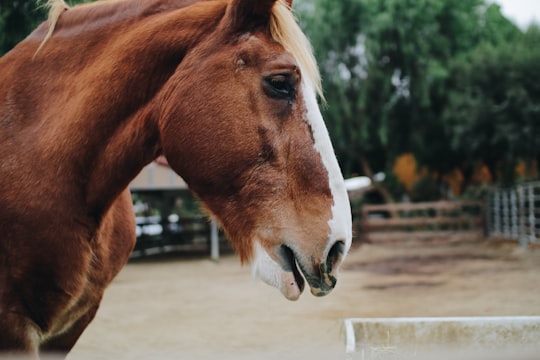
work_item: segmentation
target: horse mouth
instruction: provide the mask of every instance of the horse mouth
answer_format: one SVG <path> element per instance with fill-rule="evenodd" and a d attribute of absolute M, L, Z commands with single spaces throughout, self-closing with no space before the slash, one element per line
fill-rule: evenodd
<path fill-rule="evenodd" d="M 298 294 L 302 293 L 306 283 L 309 284 L 312 295 L 319 297 L 325 296 L 333 290 L 336 284 L 337 280 L 335 276 L 335 272 L 331 271 L 329 264 L 325 263 L 321 264 L 312 271 L 309 271 L 292 249 L 285 245 L 281 245 L 279 252 L 279 256 L 281 259 L 281 264 L 282 268 L 285 273 L 292 273 L 296 284 L 292 283 L 292 277 L 290 277 L 291 283 L 286 285 L 293 287 L 297 285 Z M 343 245 L 339 243 L 336 248 L 339 253 L 341 253 Z M 339 255 L 334 255 L 331 256 L 334 258 Z"/>
<path fill-rule="evenodd" d="M 287 245 L 282 245 L 280 248 L 279 255 L 281 259 L 281 265 L 284 271 L 293 273 L 295 283 L 287 284 L 293 287 L 295 286 L 298 287 L 299 293 L 303 292 L 305 285 L 305 280 L 300 271 L 299 266 L 293 251 Z"/>

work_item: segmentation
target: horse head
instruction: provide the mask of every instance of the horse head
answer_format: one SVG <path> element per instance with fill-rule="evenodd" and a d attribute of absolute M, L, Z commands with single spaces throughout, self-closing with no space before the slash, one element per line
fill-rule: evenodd
<path fill-rule="evenodd" d="M 287 299 L 299 298 L 306 280 L 315 296 L 322 296 L 334 289 L 338 268 L 351 244 L 351 219 L 349 202 L 340 170 L 318 106 L 317 94 L 320 82 L 309 44 L 296 23 L 288 5 L 278 0 L 233 0 L 222 9 L 223 17 L 215 31 L 190 49 L 163 89 L 159 114 L 159 127 L 162 151 L 175 171 L 182 176 L 210 213 L 219 221 L 243 261 L 252 263 L 255 274 L 264 281 L 278 288 Z"/>

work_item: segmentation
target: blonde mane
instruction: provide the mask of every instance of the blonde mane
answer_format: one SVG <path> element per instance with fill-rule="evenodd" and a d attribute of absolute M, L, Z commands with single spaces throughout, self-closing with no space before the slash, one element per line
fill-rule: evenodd
<path fill-rule="evenodd" d="M 294 56 L 302 69 L 312 81 L 316 92 L 324 101 L 321 78 L 317 63 L 314 57 L 312 48 L 309 41 L 299 26 L 293 13 L 289 6 L 282 0 L 278 0 L 273 8 L 270 27 L 272 37 Z"/>
<path fill-rule="evenodd" d="M 35 57 L 52 35 L 56 26 L 56 24 L 61 14 L 65 11 L 69 9 L 69 7 L 64 0 L 48 0 L 43 6 L 49 9 L 48 18 L 49 23 L 49 27 L 46 36 L 40 44 L 33 57 Z"/>

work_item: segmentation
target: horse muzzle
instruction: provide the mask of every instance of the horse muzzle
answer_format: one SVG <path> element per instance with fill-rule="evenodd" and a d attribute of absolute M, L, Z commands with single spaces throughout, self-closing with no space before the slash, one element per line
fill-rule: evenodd
<path fill-rule="evenodd" d="M 253 264 L 253 273 L 264 282 L 279 289 L 284 296 L 290 300 L 297 300 L 303 291 L 307 282 L 311 289 L 311 293 L 315 296 L 320 297 L 327 295 L 333 290 L 337 282 L 337 273 L 340 265 L 347 251 L 345 243 L 340 240 L 328 246 L 328 250 L 323 253 L 322 260 L 314 262 L 312 255 L 305 255 L 300 251 L 286 245 L 282 245 L 275 248 L 271 255 L 259 245 L 256 249 L 256 258 Z"/>
<path fill-rule="evenodd" d="M 337 276 L 339 267 L 346 253 L 346 248 L 345 243 L 341 241 L 337 241 L 330 246 L 319 262 L 313 262 L 311 256 L 302 255 L 300 252 L 293 250 L 287 246 L 283 245 L 280 248 L 282 263 L 282 267 L 287 270 L 291 268 L 297 282 L 303 284 L 302 274 L 310 287 L 312 295 L 319 297 L 329 294 L 334 288 L 337 282 Z"/>

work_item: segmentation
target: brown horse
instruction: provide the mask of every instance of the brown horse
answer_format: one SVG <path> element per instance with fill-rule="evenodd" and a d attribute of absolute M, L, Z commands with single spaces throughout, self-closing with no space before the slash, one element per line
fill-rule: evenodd
<path fill-rule="evenodd" d="M 50 18 L 0 60 L 0 352 L 22 352 L 38 358 L 40 351 L 68 352 L 95 315 L 105 289 L 126 262 L 135 242 L 134 216 L 127 185 L 144 166 L 162 154 L 223 227 L 244 262 L 252 262 L 254 271 L 262 280 L 278 288 L 289 299 L 298 299 L 306 281 L 315 296 L 325 295 L 335 287 L 337 270 L 351 243 L 350 209 L 343 181 L 317 102 L 321 82 L 309 45 L 289 10 L 290 4 L 275 0 L 118 0 L 68 7 L 60 0 L 53 0 Z"/>

